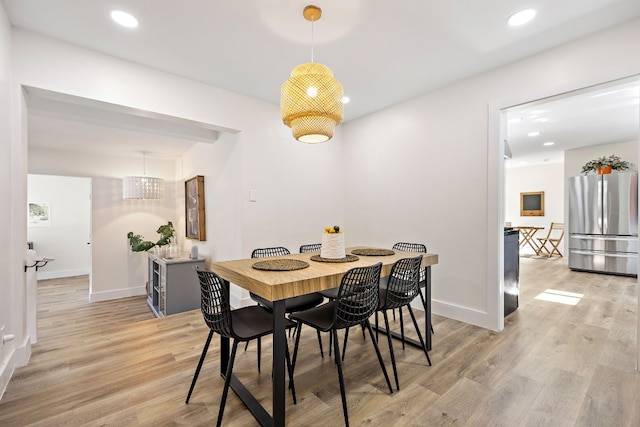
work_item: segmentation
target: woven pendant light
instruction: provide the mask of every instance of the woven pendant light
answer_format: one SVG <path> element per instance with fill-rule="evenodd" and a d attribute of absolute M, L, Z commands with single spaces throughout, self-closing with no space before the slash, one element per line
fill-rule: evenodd
<path fill-rule="evenodd" d="M 307 143 L 319 143 L 327 141 L 332 137 L 336 125 L 343 121 L 344 107 L 342 102 L 343 92 L 343 87 L 334 77 L 330 68 L 324 65 L 313 62 L 313 46 L 312 48 L 312 62 L 299 65 L 294 68 L 289 79 L 283 84 L 281 92 L 281 111 L 283 123 L 292 129 L 292 134 L 296 140 Z M 307 6 L 303 12 L 303 16 L 312 23 L 321 17 L 321 9 L 315 6 Z"/>

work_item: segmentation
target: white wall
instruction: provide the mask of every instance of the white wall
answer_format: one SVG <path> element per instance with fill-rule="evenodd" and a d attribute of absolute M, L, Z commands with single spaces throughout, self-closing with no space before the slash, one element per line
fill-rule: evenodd
<path fill-rule="evenodd" d="M 346 196 L 346 224 L 352 231 L 352 238 L 361 243 L 388 246 L 401 240 L 426 243 L 430 251 L 438 253 L 440 262 L 433 270 L 433 309 L 435 313 L 494 329 L 502 329 L 501 241 L 504 221 L 503 188 L 503 152 L 501 146 L 500 110 L 512 106 L 598 83 L 640 73 L 640 58 L 636 53 L 640 47 L 640 20 L 636 19 L 627 23 L 415 98 L 349 123 L 345 128 Z"/>
<path fill-rule="evenodd" d="M 81 177 L 91 177 L 91 192 L 92 196 L 91 209 L 91 252 L 92 278 L 90 286 L 90 300 L 97 301 L 144 294 L 147 277 L 146 253 L 130 253 L 126 236 L 129 231 L 142 235 L 147 240 L 155 241 L 160 237 L 156 232 L 158 227 L 171 220 L 176 225 L 177 219 L 175 205 L 175 161 L 152 158 L 147 160 L 148 170 L 153 172 L 155 176 L 165 179 L 165 200 L 122 200 L 122 176 L 139 174 L 140 159 L 136 158 L 103 155 L 98 157 L 81 153 L 32 148 L 29 151 L 29 173 L 34 174 L 59 175 Z M 117 265 L 125 268 L 113 268 Z"/>
<path fill-rule="evenodd" d="M 0 345 L 0 397 L 4 391 L 11 375 L 16 365 L 15 348 L 19 341 L 24 342 L 24 333 L 25 323 L 21 323 L 21 319 L 24 315 L 24 294 L 21 290 L 24 282 L 20 273 L 20 262 L 24 257 L 26 250 L 26 244 L 17 245 L 20 233 L 15 233 L 14 218 L 16 209 L 12 203 L 12 183 L 21 167 L 13 164 L 14 153 L 20 149 L 13 136 L 12 128 L 15 124 L 12 120 L 12 96 L 11 85 L 12 73 L 11 66 L 12 62 L 11 29 L 3 7 L 0 2 L 0 149 L 2 153 L 0 160 L 0 223 L 4 225 L 5 239 L 4 244 L 0 246 L 0 269 L 4 276 L 0 283 L 0 327 L 5 326 L 4 334 L 16 334 L 17 339 L 4 345 Z"/>
<path fill-rule="evenodd" d="M 90 244 L 91 190 L 91 180 L 87 178 L 66 177 L 46 175 L 28 175 L 28 202 L 44 202 L 49 204 L 50 216 L 47 226 L 36 226 L 28 225 L 27 236 L 28 240 L 34 243 L 34 248 L 40 256 L 45 256 L 56 260 L 37 270 L 38 280 L 89 274 L 91 269 Z"/>
<path fill-rule="evenodd" d="M 522 225 L 545 227 L 545 230 L 539 230 L 534 237 L 546 237 L 551 222 L 564 223 L 565 195 L 565 188 L 564 163 L 549 164 L 505 169 L 505 222 L 511 222 L 513 226 Z M 536 192 L 544 190 L 544 216 L 520 216 L 520 192 Z M 533 253 L 535 252 L 527 245 L 521 248 L 521 253 Z"/>
<path fill-rule="evenodd" d="M 175 177 L 180 179 L 172 211 L 177 220 L 176 228 L 181 235 L 180 244 L 187 250 L 193 242 L 184 240 L 182 180 L 198 175 L 205 175 L 207 230 L 207 241 L 196 243 L 209 261 L 247 257 L 255 247 L 285 245 L 294 253 L 302 243 L 319 242 L 325 226 L 343 223 L 343 168 L 341 128 L 337 129 L 334 138 L 328 143 L 317 145 L 300 144 L 292 138 L 290 129 L 282 124 L 278 106 L 266 103 L 46 38 L 20 30 L 14 30 L 16 58 L 16 83 L 137 109 L 189 119 L 227 129 L 213 145 L 199 144 L 175 162 Z M 82 164 L 91 165 L 92 176 L 108 174 L 119 177 L 125 175 L 117 163 L 89 158 L 81 154 L 50 151 L 37 156 L 37 150 L 31 150 L 29 160 L 29 172 L 34 173 L 61 174 L 73 176 L 87 176 Z M 93 256 L 93 273 L 95 281 L 103 263 L 105 271 L 113 269 L 114 262 L 121 262 L 120 249 L 107 242 L 104 258 L 97 259 L 98 237 L 94 228 Z M 123 280 L 110 280 L 109 289 L 118 290 Z M 257 202 L 249 202 L 249 190 L 257 190 Z M 94 208 L 98 197 L 94 178 Z M 246 294 L 236 296 L 246 300 Z"/>

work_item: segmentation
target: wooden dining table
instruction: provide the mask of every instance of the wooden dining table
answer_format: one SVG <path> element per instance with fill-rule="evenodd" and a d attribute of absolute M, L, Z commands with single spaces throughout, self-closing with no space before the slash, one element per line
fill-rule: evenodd
<path fill-rule="evenodd" d="M 231 387 L 262 426 L 284 426 L 286 413 L 285 408 L 285 375 L 286 371 L 285 364 L 286 341 L 285 326 L 285 299 L 297 296 L 339 287 L 344 273 L 352 268 L 368 266 L 382 262 L 382 276 L 389 275 L 393 264 L 401 258 L 417 257 L 418 253 L 395 250 L 393 255 L 377 256 L 358 256 L 358 260 L 351 262 L 326 262 L 312 261 L 311 257 L 320 253 L 289 254 L 284 256 L 256 259 L 243 259 L 211 263 L 209 268 L 224 279 L 226 287 L 232 283 L 273 302 L 273 330 L 272 413 L 270 414 L 240 381 L 234 374 L 230 381 Z M 438 255 L 431 253 L 423 254 L 422 265 L 427 270 L 427 284 L 425 288 L 425 299 L 427 303 L 427 313 L 425 313 L 425 333 L 427 348 L 431 349 L 431 285 L 431 266 L 438 263 Z M 266 271 L 253 268 L 254 263 L 271 259 L 289 259 L 306 261 L 310 266 L 298 270 L 288 271 Z M 221 360 L 220 373 L 224 376 L 228 365 L 230 347 L 228 338 L 221 338 L 220 356 Z M 366 248 L 361 246 L 347 249 L 347 255 L 352 250 Z"/>
<path fill-rule="evenodd" d="M 520 246 L 523 247 L 528 244 L 531 248 L 535 251 L 536 255 L 540 255 L 541 247 L 536 241 L 534 237 L 538 230 L 543 230 L 545 227 L 533 226 L 513 226 L 514 229 L 518 229 L 522 236 L 522 241 L 520 242 Z"/>

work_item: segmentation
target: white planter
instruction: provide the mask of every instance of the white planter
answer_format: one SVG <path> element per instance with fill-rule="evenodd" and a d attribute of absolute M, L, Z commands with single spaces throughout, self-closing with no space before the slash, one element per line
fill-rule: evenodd
<path fill-rule="evenodd" d="M 344 233 L 324 233 L 322 237 L 322 241 L 320 257 L 324 258 L 340 259 L 346 257 L 344 238 Z"/>

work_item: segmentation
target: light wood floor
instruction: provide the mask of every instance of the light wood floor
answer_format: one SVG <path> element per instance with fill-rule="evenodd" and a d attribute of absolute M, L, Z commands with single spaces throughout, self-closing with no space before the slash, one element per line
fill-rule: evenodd
<path fill-rule="evenodd" d="M 368 339 L 364 342 L 360 333 L 351 333 L 345 364 L 350 421 L 353 426 L 636 426 L 640 425 L 640 375 L 635 371 L 636 279 L 571 272 L 556 259 L 521 258 L 521 307 L 507 318 L 505 331 L 496 333 L 434 315 L 433 367 L 427 367 L 425 357 L 416 348 L 396 346 L 401 390 L 389 395 Z M 183 404 L 207 331 L 198 310 L 158 319 L 152 317 L 142 297 L 88 304 L 86 277 L 39 282 L 39 342 L 34 347 L 29 365 L 16 371 L 0 404 L 0 426 L 112 425 L 117 426 L 213 425 L 217 413 L 223 381 L 218 374 L 218 351 L 213 344 L 190 405 Z M 297 406 L 287 406 L 288 426 L 321 426 L 342 425 L 342 410 L 335 366 L 331 358 L 320 359 L 315 333 L 303 329 L 301 352 L 296 369 Z M 234 371 L 270 409 L 270 340 L 263 340 L 263 373 L 257 374 L 255 344 L 239 354 Z M 230 393 L 223 424 L 237 426 L 257 425 L 237 397 Z M 574 306 L 534 298 L 547 289 L 584 294 Z M 388 349 L 381 339 L 381 347 L 391 375 Z"/>

